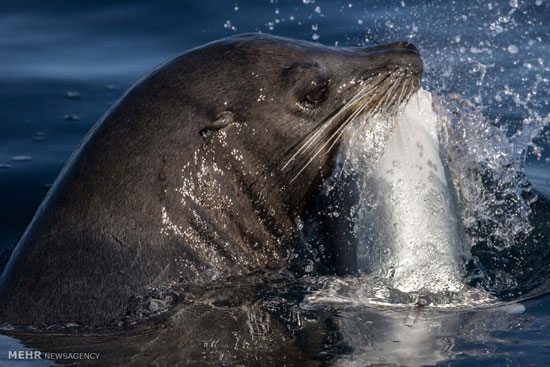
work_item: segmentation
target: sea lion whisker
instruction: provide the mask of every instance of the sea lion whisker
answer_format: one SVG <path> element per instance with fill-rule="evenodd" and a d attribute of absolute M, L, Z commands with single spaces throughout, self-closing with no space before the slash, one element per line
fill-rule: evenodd
<path fill-rule="evenodd" d="M 376 89 L 383 80 L 381 82 L 373 86 L 366 86 L 359 91 L 351 100 L 347 102 L 339 109 L 337 113 L 333 115 L 327 120 L 322 122 L 316 130 L 314 134 L 307 139 L 303 144 L 293 155 L 282 168 L 283 171 L 298 155 L 302 153 L 315 143 L 315 141 L 332 123 L 334 121 L 342 114 L 346 112 L 357 100 L 363 98 L 369 94 Z"/>
<path fill-rule="evenodd" d="M 411 95 L 411 92 L 415 90 L 413 86 L 409 81 L 405 80 L 403 83 L 401 96 L 398 102 L 398 105 L 402 105 L 406 104 Z"/>
<path fill-rule="evenodd" d="M 361 127 L 359 131 L 355 134 L 354 133 L 352 144 L 350 145 L 351 149 L 348 149 L 345 156 L 344 161 L 341 168 L 339 172 L 336 180 L 339 181 L 344 171 L 346 166 L 349 159 L 350 153 L 354 148 L 361 134 L 366 127 L 367 126 L 366 121 L 367 121 L 374 115 L 371 113 L 367 113 L 369 114 L 365 114 L 364 118 L 365 122 Z M 373 126 L 371 126 L 371 129 L 373 129 Z"/>
<path fill-rule="evenodd" d="M 319 149 L 317 149 L 316 153 L 312 155 L 309 159 L 302 167 L 290 182 L 291 183 L 298 177 L 320 153 L 324 148 L 326 145 L 330 143 L 331 139 L 330 137 Z M 344 123 L 340 124 L 342 125 L 330 136 L 334 136 L 338 131 L 344 131 L 344 129 L 347 125 L 346 122 L 350 119 L 346 119 Z"/>
<path fill-rule="evenodd" d="M 328 144 L 332 141 L 333 143 L 327 151 L 328 152 L 331 150 L 335 142 L 337 142 L 345 128 L 347 128 L 351 122 L 357 118 L 371 102 L 374 97 L 375 96 L 371 96 L 368 100 L 361 101 L 355 105 L 358 106 L 354 112 L 344 120 L 341 124 L 326 141 L 322 146 L 318 149 L 313 158 L 315 158 L 324 148 Z"/>
<path fill-rule="evenodd" d="M 335 132 L 320 149 L 321 150 L 330 142 L 332 141 L 332 143 L 328 149 L 326 150 L 325 154 L 329 152 L 340 138 L 343 134 L 346 128 L 368 107 L 369 101 L 361 105 Z M 339 134 L 336 136 L 334 135 Z"/>
<path fill-rule="evenodd" d="M 339 181 L 344 171 L 346 166 L 349 159 L 350 153 L 354 148 L 359 138 L 368 124 L 373 132 L 375 125 L 371 124 L 363 123 L 360 128 L 359 131 L 354 134 L 352 142 L 350 145 L 350 149 L 346 152 L 345 157 L 337 177 L 335 181 Z M 405 91 L 409 84 L 409 83 L 405 78 L 404 83 L 399 83 L 399 88 L 401 91 L 397 103 L 399 106 Z M 365 115 L 364 118 L 365 122 L 369 120 L 377 111 L 372 111 Z"/>
<path fill-rule="evenodd" d="M 292 179 L 290 182 L 291 183 L 306 169 L 309 165 L 319 154 L 330 140 L 323 143 L 322 142 L 322 146 L 318 149 L 317 148 L 316 153 L 312 154 L 305 164 L 302 167 L 298 172 Z M 343 124 L 336 130 L 337 131 L 338 131 L 342 129 Z"/>
<path fill-rule="evenodd" d="M 305 151 L 310 147 L 315 144 L 317 139 L 332 123 L 338 117 L 342 114 L 346 112 L 355 101 L 355 97 L 349 101 L 344 104 L 340 109 L 327 120 L 322 121 L 315 130 L 314 134 L 310 136 L 294 154 L 290 158 L 280 170 L 284 170 L 291 162 L 295 160 L 297 156 Z M 361 93 L 369 87 L 366 87 L 359 92 Z"/>
<path fill-rule="evenodd" d="M 301 141 L 296 142 L 296 143 L 277 158 L 273 164 L 265 169 L 257 176 L 256 180 L 249 185 L 254 186 L 257 182 L 260 177 L 273 170 L 293 151 L 298 147 L 298 151 L 295 152 L 286 162 L 280 170 L 284 171 L 292 161 L 294 161 L 299 154 L 304 152 L 310 145 L 315 144 L 315 139 L 322 133 L 325 128 L 324 126 L 331 123 L 332 120 L 339 115 L 344 112 L 343 110 L 347 109 L 350 102 L 348 102 L 339 109 L 334 113 L 325 119 L 318 123 L 316 127 L 312 130 L 313 134 L 305 137 L 303 137 L 308 139 L 305 142 Z"/>
<path fill-rule="evenodd" d="M 328 144 L 332 143 L 325 153 L 325 154 L 331 150 L 343 134 L 351 122 L 355 120 L 368 106 L 374 97 L 375 96 L 371 96 L 368 101 L 359 104 L 360 106 L 340 125 L 322 145 L 310 158 L 294 177 L 290 182 L 291 184 L 309 165 L 324 149 Z M 383 99 L 384 95 L 380 98 L 378 103 Z"/>
<path fill-rule="evenodd" d="M 405 77 L 401 85 L 401 90 L 398 101 L 398 105 L 403 105 L 401 104 L 405 103 L 408 94 L 409 88 L 410 90 L 409 85 L 410 83 Z"/>
<path fill-rule="evenodd" d="M 367 100 L 361 101 L 353 106 L 360 106 L 349 116 L 341 124 L 321 146 L 309 159 L 302 167 L 290 182 L 291 184 L 309 165 L 324 149 L 328 144 L 332 145 L 326 150 L 325 154 L 329 152 L 339 140 L 351 122 L 355 120 L 368 106 L 372 101 L 375 95 Z M 379 112 L 380 108 L 379 107 L 384 104 L 389 93 L 390 95 L 395 87 L 395 83 L 392 83 L 391 87 L 385 91 L 375 104 L 373 113 L 368 115 L 369 118 Z M 390 74 L 377 84 L 376 87 L 380 86 L 384 82 L 392 75 Z M 372 87 L 369 91 L 361 96 L 362 99 L 369 95 L 371 91 L 376 90 Z"/>
<path fill-rule="evenodd" d="M 414 83 L 410 80 L 408 80 L 407 83 L 407 91 L 406 96 L 404 102 L 404 103 L 407 102 L 410 97 L 411 93 L 414 89 Z"/>
<path fill-rule="evenodd" d="M 388 109 L 392 109 L 394 107 L 398 106 L 398 104 L 397 102 L 394 106 L 394 103 L 398 94 L 397 93 L 401 84 L 401 80 L 399 80 L 399 83 L 395 83 L 387 94 L 388 95 L 392 95 L 391 98 L 386 104 L 388 107 Z M 395 85 L 397 85 L 398 86 L 396 92 L 395 90 L 395 94 L 393 91 Z"/>
<path fill-rule="evenodd" d="M 326 127 L 332 123 L 332 121 L 347 109 L 348 102 L 341 107 L 336 113 L 330 116 L 328 120 L 324 120 L 319 123 L 317 127 L 313 130 L 314 132 L 301 146 L 290 158 L 281 169 L 282 170 L 286 169 L 287 166 L 300 154 L 309 148 L 314 142 L 318 136 L 322 134 Z"/>
<path fill-rule="evenodd" d="M 392 74 L 388 74 L 375 84 L 373 85 L 368 85 L 359 90 L 359 91 L 351 100 L 347 102 L 334 114 L 327 120 L 320 123 L 316 129 L 314 134 L 308 137 L 301 147 L 294 153 L 281 169 L 282 170 L 286 169 L 291 162 L 295 160 L 298 155 L 302 153 L 315 144 L 318 139 L 333 122 L 341 115 L 346 112 L 352 107 L 354 106 L 357 101 L 363 99 L 374 91 L 378 90 L 378 87 L 384 83 Z"/>
<path fill-rule="evenodd" d="M 373 116 L 382 111 L 383 106 L 387 105 L 387 101 L 388 96 L 392 93 L 394 88 L 397 83 L 392 83 L 392 85 L 387 89 L 386 90 L 381 97 L 376 103 L 376 105 L 373 109 Z"/>
<path fill-rule="evenodd" d="M 330 141 L 338 131 L 344 128 L 352 121 L 356 118 L 358 114 L 362 112 L 373 100 L 376 95 L 372 95 L 367 100 L 365 97 L 369 96 L 370 92 L 374 89 L 370 89 L 367 93 L 359 94 L 354 97 L 354 100 L 360 100 L 353 107 L 357 109 L 351 115 L 347 117 L 341 125 L 331 136 L 328 140 Z M 376 85 L 376 87 L 380 86 L 387 78 L 386 77 Z"/>

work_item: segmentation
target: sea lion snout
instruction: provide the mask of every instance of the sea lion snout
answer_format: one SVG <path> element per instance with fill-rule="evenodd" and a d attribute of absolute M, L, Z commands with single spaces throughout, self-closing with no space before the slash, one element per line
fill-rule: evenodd
<path fill-rule="evenodd" d="M 416 76 L 420 80 L 422 76 L 424 67 L 420 52 L 416 46 L 409 42 L 402 41 L 400 42 L 371 47 L 362 47 L 358 50 L 363 54 L 368 57 L 369 61 L 367 62 L 371 63 L 375 60 L 377 64 L 385 67 L 390 66 L 401 68 L 406 72 Z"/>

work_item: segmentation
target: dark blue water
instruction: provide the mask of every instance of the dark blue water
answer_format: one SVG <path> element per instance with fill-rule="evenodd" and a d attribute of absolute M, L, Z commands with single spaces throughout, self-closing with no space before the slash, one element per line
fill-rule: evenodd
<path fill-rule="evenodd" d="M 550 129 L 546 119 L 550 112 L 548 93 L 550 84 L 550 3 L 546 0 L 514 1 L 311 1 L 112 1 L 77 1 L 4 0 L 0 5 L 0 206 L 0 267 L 4 263 L 66 160 L 92 125 L 130 86 L 153 67 L 191 48 L 222 37 L 241 32 L 261 32 L 335 45 L 370 45 L 408 40 L 420 48 L 426 65 L 424 87 L 441 95 L 455 93 L 471 100 L 494 125 L 507 128 L 510 134 L 524 126 L 535 126 L 533 135 L 517 140 L 518 154 L 524 154 L 526 174 L 538 192 L 550 194 Z M 186 334 L 172 321 L 178 336 L 164 336 L 166 344 L 158 344 L 158 330 L 132 330 L 134 343 L 117 360 L 115 350 L 104 346 L 122 339 L 118 331 L 82 343 L 73 339 L 63 340 L 64 346 L 74 343 L 84 350 L 102 350 L 105 363 L 116 363 L 140 352 L 140 345 L 153 345 L 148 352 L 157 358 L 141 358 L 137 363 L 183 364 L 187 361 L 212 365 L 242 363 L 252 365 L 315 364 L 356 365 L 374 364 L 467 366 L 486 365 L 546 365 L 550 360 L 550 298 L 544 296 L 524 302 L 525 312 L 493 310 L 432 316 L 436 322 L 426 316 L 411 329 L 390 316 L 363 310 L 347 316 L 345 312 L 319 312 L 304 316 L 314 321 L 308 326 L 296 321 L 283 322 L 272 332 L 270 342 L 247 336 L 248 347 L 235 346 L 237 358 L 227 359 L 228 352 L 218 345 L 231 344 L 231 334 L 221 337 L 220 343 L 187 351 L 181 344 L 200 337 Z M 534 282 L 529 272 L 539 278 L 548 273 L 540 268 L 549 261 L 546 242 L 539 245 L 537 263 L 521 263 L 525 282 Z M 230 322 L 219 315 L 222 311 L 197 309 L 185 315 L 184 320 L 200 319 L 205 324 L 212 312 L 214 319 Z M 542 206 L 537 209 L 539 228 L 547 227 L 549 212 Z M 235 316 L 236 325 L 248 325 L 253 308 Z M 63 351 L 53 340 L 45 340 L 31 347 Z M 0 363 L 7 363 L 4 349 L 16 342 L 0 338 Z M 296 314 L 281 307 L 273 318 L 296 318 Z M 190 323 L 193 331 L 210 330 Z M 351 325 L 353 320 L 362 320 L 363 325 Z M 210 341 L 207 331 L 201 342 Z"/>

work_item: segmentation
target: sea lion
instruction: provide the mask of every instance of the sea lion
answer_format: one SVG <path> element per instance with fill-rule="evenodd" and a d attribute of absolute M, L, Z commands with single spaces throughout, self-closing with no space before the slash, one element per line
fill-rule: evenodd
<path fill-rule="evenodd" d="M 137 83 L 96 123 L 64 167 L 17 246 L 0 279 L 0 322 L 21 325 L 75 322 L 90 325 L 105 324 L 124 311 L 132 297 L 151 287 L 158 287 L 173 281 L 205 281 L 285 263 L 289 243 L 297 237 L 296 218 L 306 215 L 323 181 L 333 171 L 335 152 L 344 130 L 359 115 L 390 110 L 419 88 L 423 66 L 418 50 L 406 42 L 367 48 L 337 48 L 261 34 L 244 34 L 227 38 L 193 49 L 157 68 Z"/>

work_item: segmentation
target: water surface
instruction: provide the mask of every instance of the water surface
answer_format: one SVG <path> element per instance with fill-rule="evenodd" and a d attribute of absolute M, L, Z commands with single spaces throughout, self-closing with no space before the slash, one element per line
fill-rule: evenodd
<path fill-rule="evenodd" d="M 168 1 L 160 2 L 138 1 L 59 1 L 55 2 L 4 0 L 0 6 L 0 262 L 4 263 L 63 165 L 90 127 L 128 88 L 149 70 L 190 48 L 229 35 L 244 32 L 261 32 L 341 46 L 372 45 L 407 40 L 419 47 L 426 64 L 423 87 L 441 96 L 457 94 L 471 101 L 492 127 L 501 128 L 506 139 L 506 150 L 522 164 L 535 192 L 550 194 L 550 140 L 548 95 L 550 74 L 550 3 L 546 0 L 518 1 L 310 1 Z M 550 205 L 542 198 L 531 205 L 529 219 L 534 231 L 501 244 L 482 230 L 503 233 L 502 220 L 493 227 L 473 228 L 470 234 L 479 240 L 472 249 L 473 259 L 469 266 L 470 284 L 491 290 L 504 302 L 514 302 L 521 298 L 524 309 L 512 306 L 444 312 L 418 309 L 382 310 L 347 304 L 306 307 L 303 300 L 314 291 L 324 289 L 330 280 L 292 274 L 267 274 L 241 280 L 242 287 L 232 283 L 187 292 L 185 300 L 161 320 L 143 324 L 116 326 L 105 330 L 67 331 L 38 336 L 28 331 L 0 338 L 0 361 L 7 363 L 7 351 L 25 347 L 45 351 L 100 351 L 104 365 L 134 364 L 259 365 L 365 365 L 372 364 L 460 366 L 545 365 L 550 361 L 550 299 L 547 295 Z M 12 365 L 47 366 L 49 362 L 25 360 Z"/>

